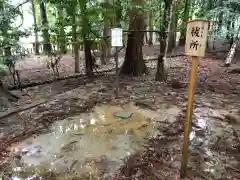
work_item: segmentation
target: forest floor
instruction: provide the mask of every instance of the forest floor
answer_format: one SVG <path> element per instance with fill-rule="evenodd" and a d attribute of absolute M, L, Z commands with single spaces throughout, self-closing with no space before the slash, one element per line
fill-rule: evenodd
<path fill-rule="evenodd" d="M 48 69 L 46 65 L 47 59 L 49 57 L 41 55 L 39 56 L 30 55 L 30 57 L 29 57 L 24 60 L 17 63 L 17 69 L 20 70 L 20 76 L 23 84 L 34 82 L 45 81 L 49 79 L 50 78 L 54 78 L 54 74 L 53 74 L 52 70 Z M 75 73 L 73 72 L 74 68 L 74 59 L 70 53 L 65 55 L 64 55 L 61 60 L 59 66 L 60 77 L 74 75 Z M 159 51 L 159 47 L 158 45 L 154 45 L 150 47 L 148 46 L 144 46 L 143 51 L 145 58 L 148 57 L 157 57 L 157 55 Z M 115 68 L 115 63 L 113 59 L 106 65 L 101 65 L 99 69 L 96 70 L 100 71 L 109 70 Z M 85 70 L 84 69 L 85 65 L 84 58 L 84 53 L 81 51 L 79 52 L 80 56 L 80 73 L 77 74 L 84 74 Z M 98 51 L 94 53 L 97 57 L 97 61 L 99 65 L 100 63 L 100 55 Z M 122 49 L 119 53 L 120 58 L 124 56 L 125 50 L 126 49 Z M 7 83 L 11 84 L 13 83 L 9 82 Z M 11 79 L 9 78 L 8 82 Z"/>
<path fill-rule="evenodd" d="M 1 144 L 0 151 L 0 166 L 6 176 L 41 179 L 46 179 L 114 179 L 118 180 L 125 179 L 165 179 L 170 180 L 179 179 L 179 169 L 181 157 L 181 150 L 187 101 L 187 89 L 191 60 L 187 57 L 183 56 L 169 59 L 168 79 L 166 83 L 154 82 L 154 76 L 156 63 L 151 61 L 147 63 L 150 74 L 138 78 L 128 77 L 121 77 L 119 98 L 114 98 L 115 80 L 115 75 L 108 73 L 90 80 L 84 77 L 59 81 L 48 84 L 27 88 L 23 92 L 15 91 L 21 98 L 9 111 L 24 107 L 25 109 L 0 119 L 0 140 Z M 228 68 L 222 66 L 224 62 L 212 56 L 208 56 L 200 59 L 199 64 L 196 97 L 192 131 L 190 137 L 190 151 L 188 171 L 186 179 L 198 180 L 203 179 L 240 179 L 240 80 L 240 73 L 235 73 L 231 70 L 240 66 L 236 64 Z M 126 119 L 116 118 L 117 114 L 122 117 L 130 116 Z"/>

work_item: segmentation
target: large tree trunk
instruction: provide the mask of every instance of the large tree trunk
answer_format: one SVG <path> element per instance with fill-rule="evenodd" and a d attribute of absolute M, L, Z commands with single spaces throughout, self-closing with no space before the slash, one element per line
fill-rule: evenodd
<path fill-rule="evenodd" d="M 44 27 L 42 31 L 43 39 L 44 43 L 43 41 L 43 51 L 48 54 L 51 53 L 51 49 L 50 38 L 48 31 L 48 22 L 47 18 L 45 5 L 43 1 L 44 0 L 39 0 L 40 8 L 40 12 L 42 24 L 43 28 Z"/>
<path fill-rule="evenodd" d="M 35 55 L 39 55 L 39 48 L 38 33 L 37 26 L 36 13 L 34 1 L 35 0 L 31 0 L 32 10 L 33 15 L 34 27 L 35 40 L 34 47 L 34 51 Z"/>
<path fill-rule="evenodd" d="M 85 72 L 87 76 L 91 78 L 93 75 L 93 68 L 94 64 L 93 63 L 93 59 L 91 51 L 92 42 L 89 37 L 89 32 L 90 24 L 86 11 L 87 6 L 86 8 L 87 1 L 85 0 L 80 0 L 78 1 L 79 3 L 82 16 L 82 25 L 81 32 L 83 40 L 84 49 L 85 57 Z"/>
<path fill-rule="evenodd" d="M 186 33 L 187 21 L 189 20 L 189 16 L 190 8 L 191 0 L 185 0 L 184 11 L 182 21 L 181 30 L 181 34 L 179 42 L 180 45 L 185 45 L 186 37 Z"/>
<path fill-rule="evenodd" d="M 136 76 L 138 76 L 142 74 L 147 73 L 147 68 L 144 62 L 143 58 L 143 54 L 142 50 L 144 34 L 143 32 L 137 32 L 137 30 L 143 30 L 145 27 L 144 17 L 144 13 L 143 11 L 136 8 L 133 8 L 130 14 L 129 31 L 134 30 L 136 31 L 129 32 L 128 35 L 127 45 L 124 63 L 121 69 L 120 74 L 126 74 Z M 145 2 L 142 0 L 133 0 L 133 4 L 137 5 L 141 5 Z"/>
<path fill-rule="evenodd" d="M 59 31 L 58 40 L 59 47 L 60 51 L 61 54 L 65 54 L 67 52 L 66 47 L 66 40 L 65 36 L 64 23 L 63 5 L 61 3 L 58 7 L 58 19 L 60 23 Z"/>

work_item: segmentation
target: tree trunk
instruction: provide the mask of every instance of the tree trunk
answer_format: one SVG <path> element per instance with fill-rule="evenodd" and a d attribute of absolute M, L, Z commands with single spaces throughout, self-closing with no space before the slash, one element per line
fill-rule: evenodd
<path fill-rule="evenodd" d="M 15 102 L 20 98 L 16 96 L 9 91 L 7 89 L 3 84 L 1 80 L 0 81 L 0 107 L 4 107 L 6 108 L 10 106 L 11 102 Z"/>
<path fill-rule="evenodd" d="M 170 22 L 168 29 L 168 36 L 166 53 L 170 53 L 173 49 L 175 47 L 176 37 L 176 31 L 177 21 L 176 23 L 177 19 L 176 17 L 177 15 L 177 7 L 176 9 L 175 3 L 176 2 L 172 2 L 171 8 L 169 14 L 170 12 L 169 17 L 169 24 Z M 173 11 L 173 8 L 175 9 Z M 174 7 L 172 6 L 175 6 L 175 7 Z"/>
<path fill-rule="evenodd" d="M 166 32 L 168 25 L 168 23 L 170 23 L 167 18 L 169 16 L 171 4 L 173 2 L 166 0 L 165 1 L 165 3 L 163 17 L 162 26 L 160 34 L 160 53 L 158 58 L 157 69 L 156 75 L 155 78 L 156 81 L 161 81 L 165 80 L 164 63 L 164 55 L 166 47 L 166 39 L 167 35 Z"/>
<path fill-rule="evenodd" d="M 225 62 L 225 66 L 230 66 L 231 62 L 233 59 L 235 54 L 236 48 L 236 42 L 233 42 L 233 43 L 230 50 L 228 54 Z"/>
<path fill-rule="evenodd" d="M 40 8 L 40 12 L 43 29 L 42 31 L 43 37 L 43 51 L 48 54 L 49 53 L 51 53 L 51 49 L 50 38 L 48 31 L 48 22 L 47 18 L 45 5 L 43 1 L 44 0 L 39 0 Z"/>
<path fill-rule="evenodd" d="M 173 25 L 172 29 L 174 33 L 173 32 L 172 45 L 173 43 L 173 48 L 177 47 L 176 46 L 177 34 L 178 26 L 179 12 L 179 7 L 178 2 L 180 1 L 176 1 L 175 6 L 173 20 Z"/>
<path fill-rule="evenodd" d="M 232 46 L 234 42 L 234 36 L 235 22 L 236 22 L 235 19 L 234 17 L 231 25 L 232 29 L 231 27 L 232 30 L 230 42 L 230 46 Z"/>
<path fill-rule="evenodd" d="M 218 18 L 217 28 L 217 32 L 221 32 L 223 24 L 223 12 L 220 12 Z M 218 5 L 219 7 L 223 6 L 223 2 L 220 0 L 219 2 L 218 0 Z"/>
<path fill-rule="evenodd" d="M 143 58 L 143 54 L 142 50 L 144 34 L 143 32 L 139 32 L 135 31 L 133 32 L 129 32 L 128 36 L 127 45 L 124 62 L 120 72 L 120 74 L 126 74 L 136 76 L 138 76 L 142 74 L 147 73 L 147 68 L 144 62 Z M 130 30 L 143 30 L 145 26 L 144 19 L 144 13 L 143 11 L 136 8 L 133 8 L 130 13 L 129 31 Z M 144 1 L 142 0 L 134 0 L 132 4 L 139 5 L 143 5 Z"/>
<path fill-rule="evenodd" d="M 103 29 L 104 42 L 101 44 L 102 48 L 101 64 L 105 65 L 108 61 L 109 62 L 110 55 L 111 53 L 111 49 L 109 48 L 111 48 L 108 36 L 110 36 L 109 30 L 110 28 L 110 21 L 109 19 L 105 17 L 104 22 L 104 31 Z"/>
<path fill-rule="evenodd" d="M 34 27 L 35 40 L 34 47 L 34 51 L 35 55 L 39 55 L 39 47 L 38 34 L 37 23 L 36 16 L 36 12 L 35 7 L 34 0 L 31 0 L 32 10 L 33 15 Z"/>
<path fill-rule="evenodd" d="M 152 31 L 153 29 L 153 14 L 151 10 L 150 9 L 149 14 L 148 22 L 149 30 Z M 150 32 L 149 33 L 148 45 L 152 45 L 153 43 L 153 32 Z"/>
<path fill-rule="evenodd" d="M 238 35 L 240 31 L 240 26 L 239 26 L 237 31 L 235 37 L 232 37 L 232 42 L 233 40 L 231 47 L 231 48 L 228 54 L 225 62 L 225 66 L 230 66 L 232 60 L 233 60 L 235 54 L 237 43 L 238 45 L 239 40 Z"/>
<path fill-rule="evenodd" d="M 75 5 L 73 4 L 72 10 L 73 10 L 71 15 L 72 17 L 72 46 L 74 47 L 72 47 L 74 55 L 75 64 L 74 65 L 74 69 L 75 73 L 79 73 L 80 71 L 80 66 L 79 68 L 80 63 L 79 54 L 79 48 L 78 44 L 79 44 L 77 40 L 77 36 L 76 31 L 77 27 L 76 22 L 76 14 L 75 16 L 76 8 L 76 3 Z"/>
<path fill-rule="evenodd" d="M 86 7 L 87 1 L 85 0 L 80 0 L 78 1 L 79 3 L 82 16 L 82 25 L 81 32 L 83 40 L 84 49 L 85 57 L 85 72 L 87 76 L 91 78 L 93 75 L 93 65 L 94 67 L 93 60 L 91 50 L 92 42 L 89 38 L 88 40 L 90 24 L 86 11 Z"/>
<path fill-rule="evenodd" d="M 186 31 L 187 21 L 189 20 L 189 16 L 190 8 L 191 0 L 185 0 L 185 2 L 183 16 L 181 28 L 181 33 L 179 43 L 179 45 L 185 45 L 186 37 Z"/>
<path fill-rule="evenodd" d="M 11 57 L 12 55 L 11 51 L 11 47 L 9 46 L 7 47 L 5 47 L 4 50 L 4 55 L 8 57 Z"/>
<path fill-rule="evenodd" d="M 61 55 L 62 54 L 66 54 L 67 50 L 66 49 L 66 40 L 65 36 L 64 23 L 63 5 L 61 3 L 58 8 L 58 19 L 60 23 L 59 31 L 58 40 L 59 47 Z"/>
<path fill-rule="evenodd" d="M 93 65 L 93 60 L 91 52 L 91 47 L 92 43 L 91 41 L 86 39 L 86 37 L 83 37 L 84 41 L 84 45 L 85 59 L 85 63 L 86 67 L 85 72 L 88 77 L 92 77 L 93 75 L 93 69 L 94 63 Z"/>

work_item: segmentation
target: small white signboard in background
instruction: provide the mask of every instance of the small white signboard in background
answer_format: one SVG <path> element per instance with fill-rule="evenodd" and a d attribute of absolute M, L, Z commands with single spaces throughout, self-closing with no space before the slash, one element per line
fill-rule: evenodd
<path fill-rule="evenodd" d="M 111 31 L 111 43 L 112 47 L 121 47 L 123 46 L 122 37 L 122 33 L 123 35 L 122 30 L 122 28 L 112 28 Z"/>
<path fill-rule="evenodd" d="M 196 56 L 201 57 L 205 56 L 206 47 L 207 37 L 208 33 L 209 21 L 205 20 L 193 20 L 188 22 L 187 27 L 186 41 L 185 50 L 185 54 L 189 56 Z"/>

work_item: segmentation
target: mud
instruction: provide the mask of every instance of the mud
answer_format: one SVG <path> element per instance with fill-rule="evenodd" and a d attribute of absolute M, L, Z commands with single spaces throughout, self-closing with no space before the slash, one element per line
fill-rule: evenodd
<path fill-rule="evenodd" d="M 33 137 L 12 146 L 11 148 L 13 152 L 11 166 L 12 176 L 22 178 L 39 177 L 46 178 L 44 174 L 48 173 L 57 174 L 55 179 L 64 179 L 63 176 L 80 177 L 84 177 L 88 179 L 92 177 L 101 179 L 107 177 L 116 173 L 123 163 L 123 159 L 137 151 L 143 150 L 142 145 L 146 144 L 146 138 L 152 137 L 157 132 L 153 130 L 156 120 L 167 116 L 176 117 L 180 110 L 175 107 L 170 108 L 165 111 L 157 112 L 141 109 L 132 103 L 128 103 L 121 106 L 110 106 L 108 105 L 96 106 L 91 113 L 86 113 L 71 117 L 57 122 L 52 125 L 50 133 Z M 123 119 L 116 117 L 115 112 L 123 112 L 121 113 L 132 112 L 131 118 Z M 168 121 L 173 121 L 170 117 Z"/>
<path fill-rule="evenodd" d="M 201 96 L 201 100 L 196 102 L 196 108 L 193 117 L 192 130 L 190 134 L 189 159 L 187 174 L 186 180 L 193 180 L 197 179 L 201 180 L 206 179 L 212 179 L 216 180 L 231 179 L 236 180 L 240 178 L 240 148 L 240 112 L 238 108 L 239 98 L 235 98 L 235 104 L 229 99 L 228 103 L 225 98 L 222 98 L 220 102 L 225 101 L 224 105 L 219 103 L 219 98 L 214 98 L 220 95 L 213 95 L 211 99 L 207 99 L 206 96 Z M 151 139 L 148 143 L 148 145 L 144 151 L 140 153 L 135 153 L 132 157 L 127 160 L 126 164 L 122 167 L 120 175 L 117 176 L 116 179 L 138 179 L 142 180 L 150 178 L 158 180 L 159 179 L 179 179 L 179 173 L 181 162 L 181 154 L 185 117 L 185 111 L 182 111 L 175 122 L 170 124 L 168 122 L 167 124 L 159 122 L 158 127 L 160 134 L 156 137 Z M 197 94 L 197 100 L 199 97 Z"/>

